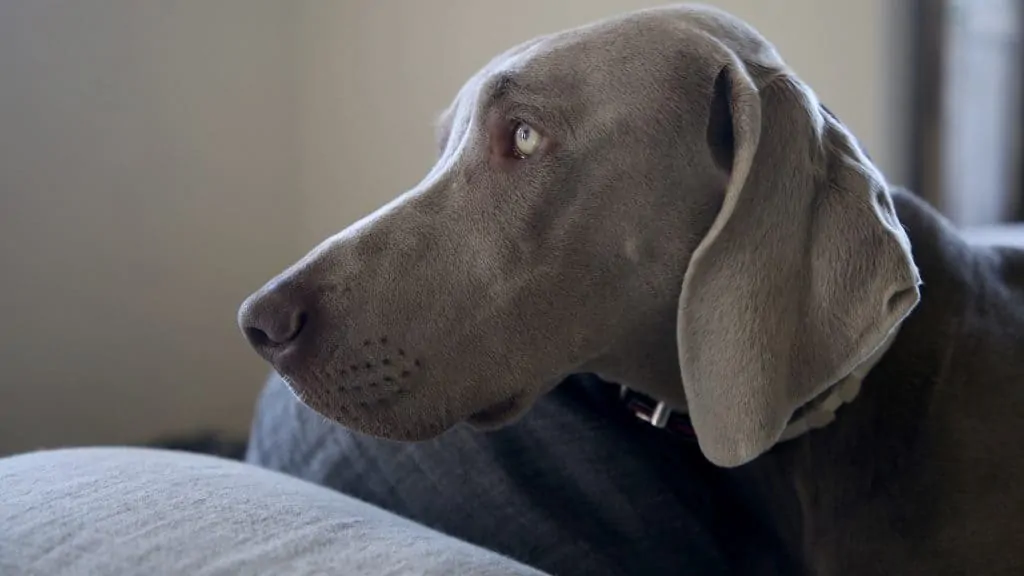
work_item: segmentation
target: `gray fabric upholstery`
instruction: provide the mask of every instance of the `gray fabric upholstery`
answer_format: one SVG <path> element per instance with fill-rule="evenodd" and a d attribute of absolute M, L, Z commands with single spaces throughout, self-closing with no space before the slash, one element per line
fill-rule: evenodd
<path fill-rule="evenodd" d="M 337 489 L 488 549 L 492 549 L 558 576 L 678 575 L 705 576 L 732 574 L 789 575 L 794 573 L 771 529 L 742 506 L 725 471 L 708 463 L 693 440 L 676 439 L 637 420 L 617 402 L 617 390 L 586 374 L 572 377 L 541 399 L 518 423 L 486 434 L 461 425 L 434 440 L 418 443 L 400 443 L 370 437 L 332 423 L 298 401 L 279 377 L 271 376 L 261 396 L 250 439 L 247 461 Z"/>
<path fill-rule="evenodd" d="M 206 576 L 338 574 L 347 576 L 467 574 L 501 576 L 542 574 L 495 554 L 445 536 L 338 493 L 276 473 L 232 461 L 186 453 L 132 448 L 95 448 L 38 452 L 0 460 L 0 575 L 15 576 L 145 575 Z"/>

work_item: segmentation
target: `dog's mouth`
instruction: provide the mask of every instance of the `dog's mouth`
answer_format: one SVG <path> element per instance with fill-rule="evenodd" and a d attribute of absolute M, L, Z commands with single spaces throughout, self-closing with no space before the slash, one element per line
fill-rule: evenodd
<path fill-rule="evenodd" d="M 355 405 L 375 403 L 410 392 L 422 375 L 423 362 L 420 358 L 400 345 L 393 344 L 386 336 L 365 339 L 356 344 L 343 345 L 329 342 L 316 342 L 310 334 L 310 342 L 303 349 L 289 350 L 276 356 L 271 363 L 303 401 L 330 398 L 336 403 L 350 403 Z"/>
<path fill-rule="evenodd" d="M 370 412 L 390 407 L 409 394 L 410 390 L 403 381 L 393 378 L 377 378 L 358 380 L 345 380 L 316 378 L 311 380 L 301 377 L 297 378 L 279 370 L 280 376 L 299 399 L 310 406 L 323 406 L 329 417 L 339 414 L 343 417 L 354 412 Z"/>
<path fill-rule="evenodd" d="M 491 429 L 499 427 L 514 419 L 526 410 L 528 402 L 524 394 L 515 394 L 509 398 L 498 403 L 484 410 L 478 412 L 470 416 L 467 420 L 472 426 L 483 429 Z"/>
<path fill-rule="evenodd" d="M 280 355 L 273 364 L 278 373 L 299 401 L 322 416 L 341 425 L 374 435 L 397 440 L 419 440 L 435 436 L 462 421 L 482 430 L 499 428 L 525 413 L 535 399 L 535 395 L 524 389 L 507 390 L 473 406 L 458 405 L 453 398 L 438 397 L 445 389 L 427 385 L 431 379 L 460 379 L 441 370 L 442 376 L 430 369 L 430 359 L 423 356 L 422 351 L 382 336 L 375 339 L 361 340 L 357 345 L 328 343 L 319 346 L 314 354 Z"/>

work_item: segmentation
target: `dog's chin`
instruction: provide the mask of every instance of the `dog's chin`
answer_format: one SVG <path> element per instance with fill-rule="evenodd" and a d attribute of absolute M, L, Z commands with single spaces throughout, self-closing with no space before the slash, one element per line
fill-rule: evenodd
<path fill-rule="evenodd" d="M 466 420 L 470 425 L 480 430 L 492 430 L 504 427 L 514 422 L 527 412 L 532 403 L 525 395 L 516 395 L 472 415 Z"/>
<path fill-rule="evenodd" d="M 355 411 L 341 411 L 303 401 L 304 403 L 322 416 L 346 428 L 365 435 L 396 442 L 420 442 L 432 440 L 446 432 L 455 424 L 436 420 L 422 419 L 412 421 L 389 409 L 376 410 L 363 412 Z"/>
<path fill-rule="evenodd" d="M 412 443 L 432 440 L 443 434 L 461 422 L 466 422 L 474 428 L 483 431 L 499 429 L 516 421 L 529 409 L 531 403 L 524 398 L 518 396 L 498 403 L 492 407 L 463 418 L 457 418 L 450 421 L 426 417 L 411 421 L 388 409 L 373 413 L 341 413 L 334 411 L 322 412 L 314 407 L 322 415 L 345 427 L 367 435 L 391 441 Z"/>
<path fill-rule="evenodd" d="M 408 399 L 405 394 L 383 394 L 370 398 L 349 397 L 344 394 L 327 392 L 327 388 L 305 383 L 301 384 L 290 378 L 281 376 L 288 388 L 301 403 L 324 418 L 346 428 L 362 434 L 392 441 L 413 442 L 429 440 L 440 435 L 449 429 L 453 424 L 424 418 L 416 421 L 410 421 L 408 408 L 405 404 Z"/>
<path fill-rule="evenodd" d="M 405 393 L 382 394 L 370 400 L 355 400 L 347 395 L 327 392 L 332 388 L 308 381 L 292 378 L 281 374 L 282 379 L 300 402 L 323 417 L 344 427 L 366 435 L 397 442 L 419 442 L 431 440 L 441 435 L 461 422 L 465 422 L 480 430 L 491 430 L 503 427 L 519 419 L 532 405 L 534 397 L 528 394 L 516 394 L 499 401 L 484 409 L 468 415 L 442 414 L 426 410 L 421 412 L 408 404 L 417 402 L 415 398 Z"/>
<path fill-rule="evenodd" d="M 365 435 L 394 442 L 413 443 L 429 441 L 436 438 L 449 430 L 451 426 L 441 423 L 434 423 L 420 422 L 412 426 L 404 422 L 376 420 L 355 420 L 331 418 L 345 427 Z"/>

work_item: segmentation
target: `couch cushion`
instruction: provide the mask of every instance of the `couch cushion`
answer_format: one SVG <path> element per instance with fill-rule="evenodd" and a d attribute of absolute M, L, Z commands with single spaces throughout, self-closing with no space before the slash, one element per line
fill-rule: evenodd
<path fill-rule="evenodd" d="M 341 494 L 281 474 L 214 457 L 139 448 L 92 448 L 37 452 L 0 460 L 0 574 L 53 576 L 93 574 L 195 575 L 286 574 L 396 575 L 413 574 L 535 575 L 540 573 L 498 555 L 441 534 Z"/>
<path fill-rule="evenodd" d="M 272 374 L 259 402 L 249 442 L 247 461 L 341 491 L 448 534 L 560 576 L 617 576 L 623 574 L 679 574 L 707 576 L 729 574 L 795 574 L 773 534 L 730 478 L 731 473 L 710 464 L 693 441 L 682 440 L 639 421 L 624 409 L 614 388 L 589 375 L 573 376 L 540 400 L 515 423 L 487 433 L 460 424 L 434 440 L 403 444 L 363 435 L 330 422 L 297 400 L 280 378 Z"/>

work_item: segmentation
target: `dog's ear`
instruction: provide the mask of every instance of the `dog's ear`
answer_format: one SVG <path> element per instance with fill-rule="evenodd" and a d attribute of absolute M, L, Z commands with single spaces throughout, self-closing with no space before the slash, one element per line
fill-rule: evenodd
<path fill-rule="evenodd" d="M 772 78 L 755 83 L 751 71 L 735 59 L 723 67 L 714 84 L 707 138 L 715 160 L 729 175 L 721 211 L 693 254 L 684 277 L 678 309 L 678 351 L 689 411 L 702 451 L 709 460 L 721 466 L 738 466 L 755 458 L 776 443 L 795 410 L 844 377 L 876 350 L 918 302 L 920 281 L 905 232 L 898 221 L 884 179 L 856 145 L 848 131 L 823 109 L 812 92 L 786 71 L 770 71 Z"/>

